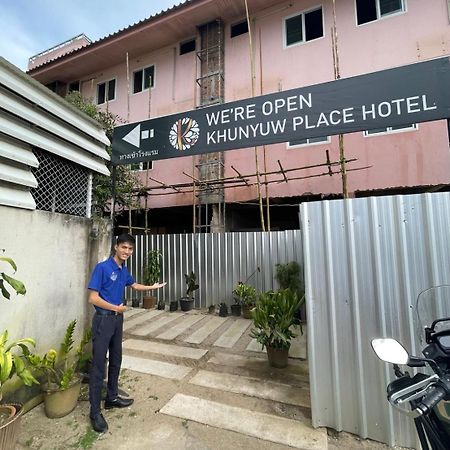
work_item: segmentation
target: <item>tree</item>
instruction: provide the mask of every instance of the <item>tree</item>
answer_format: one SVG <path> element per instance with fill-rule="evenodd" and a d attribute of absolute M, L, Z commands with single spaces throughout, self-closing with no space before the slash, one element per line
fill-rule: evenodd
<path fill-rule="evenodd" d="M 72 91 L 65 98 L 68 102 L 98 122 L 106 132 L 107 137 L 111 140 L 114 127 L 116 123 L 120 120 L 118 116 L 111 113 L 103 111 L 89 99 L 84 99 L 78 91 Z M 136 192 L 141 186 L 137 176 L 130 170 L 129 166 L 119 165 L 116 171 L 116 205 L 121 205 L 128 208 L 136 206 Z M 110 207 L 110 201 L 112 197 L 112 189 L 111 178 L 107 176 L 99 174 L 95 174 L 93 178 L 93 196 L 94 214 L 102 216 Z M 108 146 L 107 151 L 111 155 L 112 148 Z M 111 163 L 107 166 L 111 171 Z"/>

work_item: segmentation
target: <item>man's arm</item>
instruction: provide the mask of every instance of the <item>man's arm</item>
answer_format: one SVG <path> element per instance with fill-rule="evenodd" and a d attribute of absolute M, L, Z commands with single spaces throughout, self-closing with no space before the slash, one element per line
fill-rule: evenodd
<path fill-rule="evenodd" d="M 157 289 L 161 288 L 167 284 L 167 282 L 164 282 L 160 283 L 155 283 L 152 285 L 144 285 L 137 283 L 133 283 L 130 287 L 135 290 L 140 291 L 145 291 Z"/>
<path fill-rule="evenodd" d="M 89 294 L 88 300 L 88 304 L 89 303 L 100 308 L 113 311 L 121 314 L 126 311 L 127 307 L 122 304 L 118 305 L 114 305 L 102 299 L 97 291 L 91 290 Z"/>

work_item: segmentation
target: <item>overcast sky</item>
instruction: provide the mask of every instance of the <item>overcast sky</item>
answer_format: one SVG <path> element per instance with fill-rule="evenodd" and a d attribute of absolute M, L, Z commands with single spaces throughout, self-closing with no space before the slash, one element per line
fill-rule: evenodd
<path fill-rule="evenodd" d="M 73 2 L 66 0 L 0 0 L 0 55 L 21 69 L 26 71 L 28 58 L 47 49 L 83 33 L 93 41 L 101 38 L 177 4 L 184 3 L 180 0 L 80 0 Z"/>

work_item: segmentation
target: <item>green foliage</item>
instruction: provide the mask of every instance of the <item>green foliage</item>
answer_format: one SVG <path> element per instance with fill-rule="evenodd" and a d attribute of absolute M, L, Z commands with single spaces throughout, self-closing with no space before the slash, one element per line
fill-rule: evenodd
<path fill-rule="evenodd" d="M 294 323 L 294 314 L 299 305 L 299 300 L 297 294 L 289 289 L 285 289 L 274 292 L 267 292 L 261 294 L 255 307 L 252 312 L 253 322 L 254 327 L 251 331 L 250 335 L 254 338 L 264 347 L 272 347 L 281 349 L 290 347 L 290 340 L 295 336 L 290 329 Z"/>
<path fill-rule="evenodd" d="M 285 264 L 276 264 L 276 272 L 275 277 L 279 284 L 281 289 L 289 289 L 293 292 L 295 292 L 300 300 L 299 307 L 304 303 L 305 299 L 305 290 L 300 273 L 301 269 L 299 264 L 295 260 Z"/>
<path fill-rule="evenodd" d="M 245 283 L 239 282 L 236 287 L 233 291 L 234 297 L 236 303 L 248 306 L 254 306 L 256 299 L 256 291 L 254 287 Z"/>
<path fill-rule="evenodd" d="M 162 255 L 160 251 L 156 250 L 150 250 L 147 255 L 147 263 L 144 270 L 144 280 L 147 285 L 151 285 L 159 281 L 160 277 L 161 269 L 161 259 Z"/>
<path fill-rule="evenodd" d="M 30 386 L 38 383 L 28 368 L 28 362 L 27 358 L 30 353 L 29 347 L 35 347 L 35 341 L 30 338 L 24 338 L 8 343 L 8 332 L 6 329 L 0 336 L 0 401 L 2 397 L 2 388 L 5 382 L 12 378 L 15 374 L 22 380 L 25 385 Z"/>
<path fill-rule="evenodd" d="M 111 141 L 115 124 L 119 121 L 119 117 L 101 109 L 89 99 L 84 99 L 79 92 L 73 91 L 64 98 L 71 104 L 99 123 L 105 131 Z M 136 193 L 142 187 L 135 173 L 131 171 L 130 167 L 126 165 L 119 165 L 116 170 L 116 205 L 121 205 L 125 207 L 132 207 L 137 205 L 136 200 Z M 107 211 L 112 197 L 112 182 L 111 177 L 99 174 L 95 174 L 93 180 L 93 196 L 95 213 L 101 216 Z M 107 151 L 111 156 L 111 147 L 108 147 Z M 111 164 L 109 167 L 111 171 Z"/>
<path fill-rule="evenodd" d="M 46 378 L 47 388 L 56 387 L 62 390 L 68 389 L 76 375 L 90 357 L 90 353 L 85 351 L 85 348 L 91 339 L 92 334 L 90 329 L 85 332 L 73 355 L 71 354 L 75 343 L 73 337 L 77 321 L 73 320 L 67 326 L 63 341 L 60 345 L 59 354 L 55 349 L 50 349 L 47 353 L 42 356 L 34 354 L 30 354 L 27 358 L 30 363 L 38 372 L 43 374 Z"/>
<path fill-rule="evenodd" d="M 184 274 L 186 286 L 187 284 L 186 296 L 190 298 L 193 298 L 193 292 L 198 289 L 199 289 L 199 285 L 197 284 L 196 283 L 196 276 L 195 274 L 192 270 L 190 274 Z"/>
<path fill-rule="evenodd" d="M 25 295 L 26 291 L 24 284 L 20 281 L 8 275 L 4 272 L 0 272 L 0 290 L 3 297 L 10 300 L 10 293 L 6 287 L 6 283 L 13 288 L 16 293 L 21 295 Z M 15 272 L 18 269 L 13 259 L 6 257 L 0 257 L 0 261 L 9 264 Z"/>

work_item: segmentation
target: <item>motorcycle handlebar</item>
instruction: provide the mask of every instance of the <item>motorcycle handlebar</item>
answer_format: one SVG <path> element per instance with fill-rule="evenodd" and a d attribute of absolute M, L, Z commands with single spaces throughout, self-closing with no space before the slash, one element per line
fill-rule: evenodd
<path fill-rule="evenodd" d="M 429 392 L 418 404 L 415 410 L 420 415 L 425 415 L 429 414 L 434 407 L 442 400 L 446 397 L 447 393 L 446 389 L 442 386 L 437 384 L 430 387 Z"/>

